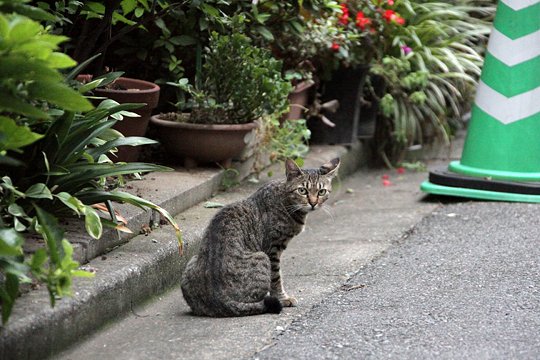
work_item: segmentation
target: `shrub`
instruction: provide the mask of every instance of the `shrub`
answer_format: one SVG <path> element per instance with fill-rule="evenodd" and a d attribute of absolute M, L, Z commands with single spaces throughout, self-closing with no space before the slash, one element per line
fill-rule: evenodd
<path fill-rule="evenodd" d="M 118 185 L 122 175 L 167 169 L 153 164 L 132 163 L 112 163 L 109 158 L 119 145 L 136 145 L 154 142 L 143 138 L 126 138 L 110 128 L 125 115 L 135 115 L 126 111 L 140 106 L 132 104 L 121 105 L 107 100 L 96 108 L 79 92 L 69 87 L 59 70 L 76 65 L 71 58 L 57 51 L 58 45 L 68 38 L 51 34 L 38 22 L 21 14 L 0 14 L 0 172 L 2 176 L 0 180 L 0 299 L 2 306 L 2 321 L 7 322 L 18 294 L 20 282 L 38 281 L 46 284 L 52 306 L 57 296 L 69 295 L 73 276 L 91 276 L 91 274 L 77 269 L 79 264 L 72 259 L 73 250 L 58 219 L 66 217 L 84 217 L 86 232 L 95 239 L 101 238 L 103 225 L 126 231 L 125 225 L 116 219 L 112 201 L 119 201 L 157 210 L 175 226 L 181 246 L 180 231 L 172 218 L 166 211 L 143 199 L 113 189 Z M 43 237 L 45 246 L 26 258 L 23 251 L 25 238 L 30 234 Z M 34 15 L 41 19 L 50 19 L 46 13 L 19 1 L 11 3 L 11 9 Z M 83 92 L 102 83 L 102 78 L 78 89 Z M 103 210 L 111 216 L 111 221 L 99 216 L 98 210 Z M 1 1 L 0 9 L 5 10 L 5 4 Z"/>
<path fill-rule="evenodd" d="M 252 45 L 250 39 L 238 32 L 231 35 L 221 35 L 214 33 L 211 38 L 209 47 L 204 56 L 204 63 L 201 76 L 196 81 L 196 86 L 189 85 L 187 79 L 182 79 L 177 83 L 169 83 L 178 87 L 180 91 L 187 91 L 192 97 L 190 101 L 177 103 L 180 109 L 187 107 L 192 108 L 190 122 L 203 123 L 223 123 L 230 124 L 251 122 L 265 115 L 281 113 L 287 110 L 288 106 L 287 97 L 292 89 L 290 82 L 284 79 L 282 75 L 281 62 L 273 58 L 269 51 Z"/>

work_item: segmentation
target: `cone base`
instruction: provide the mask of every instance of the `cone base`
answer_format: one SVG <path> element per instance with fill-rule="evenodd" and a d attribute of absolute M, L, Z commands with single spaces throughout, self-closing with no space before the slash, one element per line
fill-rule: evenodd
<path fill-rule="evenodd" d="M 449 163 L 448 169 L 452 172 L 457 173 L 474 177 L 479 177 L 496 179 L 500 180 L 521 181 L 540 181 L 540 172 L 520 172 L 497 170 L 493 170 L 478 168 L 471 166 L 465 165 L 457 161 L 453 161 Z"/>
<path fill-rule="evenodd" d="M 473 177 L 470 177 L 443 171 L 430 172 L 429 180 L 421 184 L 421 190 L 427 193 L 438 195 L 445 195 L 487 200 L 504 201 L 521 202 L 540 203 L 540 183 L 522 183 L 503 181 L 496 181 Z"/>

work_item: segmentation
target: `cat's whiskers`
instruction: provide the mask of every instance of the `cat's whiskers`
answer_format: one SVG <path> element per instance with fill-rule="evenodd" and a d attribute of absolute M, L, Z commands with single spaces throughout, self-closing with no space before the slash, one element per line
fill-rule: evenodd
<path fill-rule="evenodd" d="M 291 205 L 286 205 L 285 208 L 287 212 L 291 215 L 296 212 L 302 209 L 303 206 L 299 204 L 293 204 Z"/>
<path fill-rule="evenodd" d="M 320 207 L 321 209 L 329 215 L 333 223 L 334 221 L 335 223 L 335 218 L 331 211 L 330 211 L 329 207 L 324 205 L 325 204 L 321 204 Z"/>

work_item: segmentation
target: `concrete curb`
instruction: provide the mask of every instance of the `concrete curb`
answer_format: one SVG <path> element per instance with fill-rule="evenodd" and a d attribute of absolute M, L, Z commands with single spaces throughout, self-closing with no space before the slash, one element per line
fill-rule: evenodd
<path fill-rule="evenodd" d="M 95 279 L 77 279 L 73 287 L 73 297 L 59 300 L 55 308 L 50 308 L 46 289 L 39 289 L 26 294 L 18 300 L 8 325 L 0 329 L 0 359 L 41 359 L 56 353 L 110 321 L 130 311 L 133 306 L 161 293 L 178 283 L 186 263 L 196 251 L 204 228 L 211 217 L 190 216 L 188 208 L 210 197 L 218 188 L 224 172 L 220 170 L 210 171 L 201 181 L 184 190 L 174 187 L 174 173 L 167 173 L 172 184 L 156 176 L 153 185 L 164 190 L 150 192 L 151 196 L 146 198 L 159 204 L 174 214 L 185 212 L 179 216 L 185 239 L 185 255 L 179 258 L 176 241 L 173 233 L 169 227 L 155 230 L 148 236 L 137 236 L 103 256 L 91 260 L 85 267 L 96 271 Z M 340 173 L 342 177 L 352 173 L 366 164 L 366 152 L 361 142 L 348 148 L 336 146 L 313 147 L 306 159 L 306 166 L 316 165 L 337 156 L 342 158 Z M 106 249 L 113 247 L 127 239 L 113 239 L 104 244 L 95 245 L 87 240 L 80 240 L 80 259 L 90 259 Z M 132 228 L 138 228 L 149 219 L 149 214 L 135 210 L 129 217 Z M 238 170 L 242 178 L 247 175 L 247 165 Z M 143 189 L 148 183 L 134 182 Z M 275 167 L 273 172 L 281 174 L 281 168 Z M 162 198 L 157 201 L 153 196 Z"/>

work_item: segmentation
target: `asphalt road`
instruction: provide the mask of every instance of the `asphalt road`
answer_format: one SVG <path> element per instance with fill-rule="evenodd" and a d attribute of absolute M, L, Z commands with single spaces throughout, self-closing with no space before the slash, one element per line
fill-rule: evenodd
<path fill-rule="evenodd" d="M 275 338 L 274 345 L 256 353 L 253 359 L 534 359 L 540 359 L 540 245 L 539 206 L 530 204 L 483 202 L 466 202 L 443 205 L 416 226 L 409 236 L 370 263 L 359 268 L 357 273 L 343 286 L 325 298 L 308 313 L 295 321 L 283 332 Z"/>

